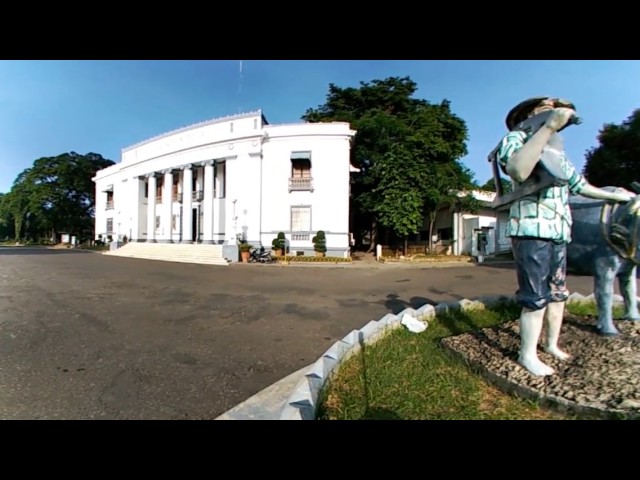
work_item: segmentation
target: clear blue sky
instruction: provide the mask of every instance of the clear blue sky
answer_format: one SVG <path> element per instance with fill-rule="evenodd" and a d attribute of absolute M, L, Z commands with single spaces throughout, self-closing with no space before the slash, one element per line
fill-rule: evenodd
<path fill-rule="evenodd" d="M 492 176 L 486 157 L 505 131 L 504 118 L 510 108 L 525 98 L 540 95 L 560 96 L 575 102 L 584 121 L 582 125 L 568 129 L 564 135 L 568 153 L 576 166 L 582 169 L 586 149 L 596 145 L 598 130 L 607 122 L 621 123 L 636 108 L 640 108 L 640 61 L 351 61 L 262 61 L 244 60 L 240 89 L 239 60 L 216 61 L 0 61 L 0 192 L 8 191 L 15 177 L 37 158 L 75 151 L 79 153 L 95 152 L 119 162 L 121 148 L 173 129 L 212 118 L 261 108 L 270 123 L 297 122 L 306 109 L 323 103 L 330 83 L 345 87 L 387 76 L 410 76 L 419 86 L 417 96 L 436 103 L 445 98 L 451 100 L 453 110 L 467 122 L 469 128 L 468 155 L 463 160 L 483 183 Z"/>

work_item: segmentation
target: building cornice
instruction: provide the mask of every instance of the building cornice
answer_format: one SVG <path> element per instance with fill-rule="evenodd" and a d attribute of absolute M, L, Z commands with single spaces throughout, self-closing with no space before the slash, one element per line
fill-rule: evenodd
<path fill-rule="evenodd" d="M 163 138 L 198 128 L 202 127 L 234 120 L 259 116 L 264 120 L 264 117 L 260 108 L 259 110 L 232 115 L 211 119 L 181 127 L 177 129 L 160 134 L 124 148 L 122 149 L 122 153 L 128 152 L 146 144 L 154 142 Z"/>

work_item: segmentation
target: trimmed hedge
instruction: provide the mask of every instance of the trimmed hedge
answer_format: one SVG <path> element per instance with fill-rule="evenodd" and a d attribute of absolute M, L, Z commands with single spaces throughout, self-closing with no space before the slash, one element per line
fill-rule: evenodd
<path fill-rule="evenodd" d="M 322 257 L 306 255 L 302 255 L 300 256 L 274 256 L 273 258 L 277 261 L 281 263 L 352 263 L 351 258 L 335 257 L 328 256 Z"/>

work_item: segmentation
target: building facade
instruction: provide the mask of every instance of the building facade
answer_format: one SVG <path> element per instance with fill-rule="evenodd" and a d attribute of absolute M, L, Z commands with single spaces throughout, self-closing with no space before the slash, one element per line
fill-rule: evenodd
<path fill-rule="evenodd" d="M 281 232 L 285 233 L 290 253 L 313 254 L 312 238 L 320 229 L 326 233 L 328 256 L 349 256 L 349 220 L 350 173 L 354 170 L 350 162 L 351 142 L 355 132 L 344 122 L 270 125 L 259 111 L 207 121 L 169 132 L 124 149 L 120 162 L 98 172 L 94 178 L 96 193 L 95 238 L 126 239 L 131 242 L 168 243 L 199 243 L 224 245 L 225 257 L 237 260 L 237 240 L 240 236 L 253 245 L 270 249 L 272 240 Z"/>

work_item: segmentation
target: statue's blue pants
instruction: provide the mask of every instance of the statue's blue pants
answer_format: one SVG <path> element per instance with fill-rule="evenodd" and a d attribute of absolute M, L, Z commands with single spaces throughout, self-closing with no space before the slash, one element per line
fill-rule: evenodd
<path fill-rule="evenodd" d="M 566 284 L 566 255 L 567 245 L 563 242 L 559 243 L 554 241 L 544 239 L 527 237 L 511 237 L 512 249 L 517 269 L 518 289 L 516 293 L 516 301 L 520 306 L 533 310 L 538 310 L 543 308 L 551 302 L 561 302 L 566 300 L 569 294 Z"/>

